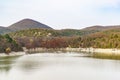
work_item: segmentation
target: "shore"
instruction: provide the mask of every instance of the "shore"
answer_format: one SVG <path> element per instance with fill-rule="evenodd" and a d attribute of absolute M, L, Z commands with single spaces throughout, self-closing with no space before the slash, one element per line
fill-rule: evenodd
<path fill-rule="evenodd" d="M 27 54 L 24 52 L 12 52 L 10 53 L 9 54 L 9 55 L 4 53 L 0 53 L 0 57 L 4 57 L 11 56 L 21 56 Z"/>
<path fill-rule="evenodd" d="M 73 48 L 75 49 L 70 49 L 73 51 L 77 51 L 75 50 L 85 53 L 89 54 L 88 55 L 88 57 L 96 58 L 103 59 L 107 59 L 120 60 L 120 49 L 107 49 L 93 48 L 81 48 L 77 49 Z M 67 49 L 70 50 L 69 48 Z"/>
<path fill-rule="evenodd" d="M 65 52 L 80 52 L 93 53 L 98 53 L 111 54 L 120 54 L 120 49 L 108 49 L 94 48 L 58 48 L 54 49 L 52 48 L 46 49 L 48 48 L 37 48 L 33 49 L 25 49 L 23 50 L 27 53 L 33 53 L 46 52 L 62 52 L 60 51 Z"/>
<path fill-rule="evenodd" d="M 24 52 L 12 52 L 8 55 L 4 53 L 0 53 L 0 56 L 16 56 L 25 55 L 26 53 L 30 54 L 31 53 L 37 53 L 50 52 L 60 53 L 61 52 L 81 52 L 91 54 L 93 53 L 98 54 L 107 54 L 112 55 L 113 54 L 120 55 L 120 49 L 108 49 L 94 48 L 59 48 L 55 49 L 51 48 L 47 49 L 48 48 L 36 48 L 34 49 L 24 49 Z"/>

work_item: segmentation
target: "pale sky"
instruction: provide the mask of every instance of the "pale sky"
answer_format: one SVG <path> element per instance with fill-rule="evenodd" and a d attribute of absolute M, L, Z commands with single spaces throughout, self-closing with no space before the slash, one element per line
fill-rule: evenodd
<path fill-rule="evenodd" d="M 0 26 L 8 26 L 22 19 L 27 18 L 33 19 L 50 26 L 55 29 L 64 29 L 66 28 L 79 29 L 90 26 L 95 25 L 120 25 L 120 0 L 0 0 Z"/>

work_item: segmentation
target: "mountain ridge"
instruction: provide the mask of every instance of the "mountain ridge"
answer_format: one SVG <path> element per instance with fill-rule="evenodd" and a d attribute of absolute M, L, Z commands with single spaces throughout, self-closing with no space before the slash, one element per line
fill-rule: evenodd
<path fill-rule="evenodd" d="M 14 23 L 11 25 L 7 27 L 0 26 L 0 34 L 2 34 L 12 32 L 23 30 L 34 29 L 50 29 L 54 30 L 52 27 L 48 26 L 45 24 L 44 24 L 32 19 L 26 18 L 27 19 L 23 19 L 19 21 Z M 107 26 L 95 25 L 93 26 L 88 27 L 81 29 L 61 29 L 61 34 L 64 33 L 68 35 L 71 34 L 69 33 L 79 34 L 82 30 L 83 32 L 81 33 L 86 33 L 84 34 L 88 33 L 86 34 L 98 32 L 106 30 L 115 29 L 120 29 L 120 25 L 115 25 Z M 75 31 L 78 31 L 78 33 L 77 32 L 75 33 Z"/>
<path fill-rule="evenodd" d="M 120 25 L 115 25 L 107 26 L 95 25 L 96 26 L 92 26 L 81 29 L 83 30 L 87 30 L 85 31 L 90 30 L 96 30 L 100 31 L 113 29 L 119 29 L 120 27 Z"/>

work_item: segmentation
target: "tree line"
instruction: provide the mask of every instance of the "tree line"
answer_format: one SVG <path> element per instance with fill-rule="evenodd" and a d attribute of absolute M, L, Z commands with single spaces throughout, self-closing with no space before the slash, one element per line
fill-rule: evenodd
<path fill-rule="evenodd" d="M 9 34 L 4 35 L 0 35 L 0 53 L 8 53 L 12 51 L 22 51 L 22 47 L 26 47 L 28 49 L 40 47 L 43 48 L 68 48 L 66 47 L 75 48 L 91 48 L 89 47 L 98 48 L 118 48 L 119 50 L 120 46 L 120 30 L 111 30 L 99 32 L 94 33 L 86 35 L 82 36 L 84 35 L 71 36 L 67 36 L 68 34 L 65 36 L 66 35 L 62 36 L 57 34 L 59 33 L 48 31 L 50 30 L 43 30 L 45 31 L 35 29 L 32 30 L 32 29 L 28 31 L 27 31 L 25 36 L 25 31 L 23 30 L 22 32 L 18 32 L 17 34 L 17 32 L 7 35 Z M 17 36 L 18 34 L 22 36 Z M 68 30 L 67 33 L 69 32 Z M 35 31 L 37 30 L 37 32 Z"/>
<path fill-rule="evenodd" d="M 67 48 L 65 47 L 77 48 L 81 47 L 82 48 L 87 48 L 91 47 L 96 48 L 120 48 L 120 31 L 108 30 L 110 31 L 104 31 L 91 34 L 83 36 L 57 36 L 41 37 L 17 37 L 16 40 L 19 44 L 20 45 L 29 49 L 32 48 L 40 47 L 45 48 Z"/>

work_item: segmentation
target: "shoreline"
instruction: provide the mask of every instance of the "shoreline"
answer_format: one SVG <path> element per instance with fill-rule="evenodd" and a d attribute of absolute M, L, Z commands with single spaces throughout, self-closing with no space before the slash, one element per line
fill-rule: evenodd
<path fill-rule="evenodd" d="M 103 54 L 107 55 L 105 54 L 110 55 L 114 55 L 112 54 L 116 55 L 120 55 L 120 49 L 109 49 L 95 48 L 55 48 L 57 49 L 49 48 L 50 49 L 44 48 L 36 48 L 34 49 L 24 49 L 24 51 L 22 52 L 12 52 L 8 55 L 4 53 L 0 53 L 0 57 L 13 56 L 21 56 L 27 54 L 33 54 L 31 53 L 35 54 L 33 53 L 39 53 L 52 52 L 56 53 L 67 52 L 80 52 L 78 53 L 82 52 L 80 53 L 94 54 L 101 54 L 105 55 Z"/>
<path fill-rule="evenodd" d="M 24 49 L 24 52 L 29 53 L 35 53 L 48 52 L 80 52 L 93 53 L 98 53 L 111 54 L 120 54 L 120 49 L 109 49 L 95 48 L 55 48 L 57 49 L 52 48 L 46 49 L 48 48 L 36 48 L 34 49 Z"/>
<path fill-rule="evenodd" d="M 15 56 L 21 56 L 27 54 L 24 52 L 12 52 L 10 53 L 9 54 L 9 55 L 4 53 L 0 53 L 0 57 L 4 57 Z"/>

